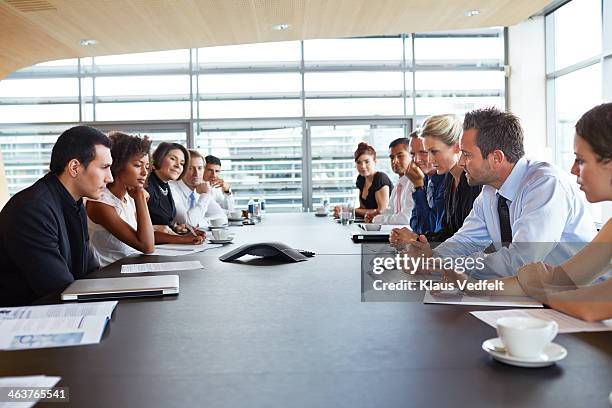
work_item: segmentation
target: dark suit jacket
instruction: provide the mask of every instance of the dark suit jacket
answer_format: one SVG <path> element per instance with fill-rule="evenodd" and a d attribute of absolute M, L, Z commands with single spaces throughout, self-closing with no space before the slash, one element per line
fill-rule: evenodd
<path fill-rule="evenodd" d="M 86 212 L 81 200 L 76 202 L 55 175 L 48 174 L 33 185 L 12 197 L 0 213 L 0 305 L 7 306 L 26 305 L 43 296 L 60 292 L 70 283 L 97 268 L 97 264 L 89 247 Z"/>

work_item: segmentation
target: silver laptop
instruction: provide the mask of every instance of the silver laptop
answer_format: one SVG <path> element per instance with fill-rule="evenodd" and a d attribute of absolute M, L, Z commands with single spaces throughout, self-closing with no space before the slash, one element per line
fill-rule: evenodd
<path fill-rule="evenodd" d="M 121 277 L 115 278 L 85 279 L 76 280 L 65 289 L 61 295 L 61 300 L 87 300 L 140 297 L 170 295 L 174 295 L 179 293 L 179 275 L 157 275 L 155 276 Z"/>

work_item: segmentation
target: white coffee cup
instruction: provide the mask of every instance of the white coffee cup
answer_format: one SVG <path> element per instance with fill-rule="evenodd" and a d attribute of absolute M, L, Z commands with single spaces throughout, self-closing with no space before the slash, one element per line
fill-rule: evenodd
<path fill-rule="evenodd" d="M 217 227 L 221 226 L 225 224 L 225 219 L 221 218 L 215 218 L 217 219 L 213 219 L 209 220 L 210 225 L 216 227 Z"/>
<path fill-rule="evenodd" d="M 521 358 L 536 358 L 540 356 L 545 346 L 549 344 L 558 333 L 558 324 L 554 321 L 545 320 L 528 317 L 505 317 L 497 320 L 497 332 L 509 355 Z"/>
<path fill-rule="evenodd" d="M 230 234 L 228 230 L 224 229 L 216 229 L 212 231 L 213 238 L 216 240 L 226 240 L 230 238 Z"/>
<path fill-rule="evenodd" d="M 235 219 L 242 218 L 242 211 L 240 210 L 232 210 L 234 211 L 230 211 L 229 214 L 232 219 Z"/>
<path fill-rule="evenodd" d="M 381 229 L 381 224 L 364 224 L 367 231 L 380 231 Z"/>
<path fill-rule="evenodd" d="M 325 207 L 317 207 L 316 209 L 316 213 L 319 214 L 325 214 L 326 212 L 326 211 Z"/>

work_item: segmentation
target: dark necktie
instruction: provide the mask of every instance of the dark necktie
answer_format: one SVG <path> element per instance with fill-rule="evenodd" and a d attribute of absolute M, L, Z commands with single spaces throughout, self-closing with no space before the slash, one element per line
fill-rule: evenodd
<path fill-rule="evenodd" d="M 509 209 L 507 199 L 502 196 L 498 194 L 498 203 L 497 207 L 499 219 L 502 245 L 507 248 L 512 241 L 512 233 L 510 219 Z"/>

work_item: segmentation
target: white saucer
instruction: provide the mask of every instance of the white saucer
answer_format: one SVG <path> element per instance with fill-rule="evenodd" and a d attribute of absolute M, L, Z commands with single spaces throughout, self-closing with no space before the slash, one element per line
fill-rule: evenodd
<path fill-rule="evenodd" d="M 319 213 L 315 212 L 315 214 L 314 212 L 315 216 L 322 217 L 327 217 L 328 215 L 328 213 L 327 212 L 323 213 Z"/>
<path fill-rule="evenodd" d="M 492 356 L 495 359 L 503 363 L 515 366 L 532 368 L 539 367 L 545 367 L 563 359 L 567 356 L 567 350 L 560 345 L 553 342 L 547 345 L 540 356 L 535 358 L 521 358 L 508 355 L 506 351 L 496 351 L 504 347 L 499 337 L 486 340 L 482 343 L 482 349 Z"/>
<path fill-rule="evenodd" d="M 231 238 L 225 239 L 221 239 L 217 240 L 213 238 L 214 239 L 209 239 L 209 242 L 213 244 L 221 244 L 230 243 L 232 242 L 234 238 L 233 237 Z"/>
<path fill-rule="evenodd" d="M 228 221 L 233 222 L 241 222 L 246 218 L 242 217 L 239 217 L 241 218 L 228 218 Z"/>
<path fill-rule="evenodd" d="M 209 230 L 219 229 L 223 229 L 227 228 L 228 224 L 223 224 L 225 225 L 217 226 L 213 226 L 211 225 L 207 228 L 209 228 Z"/>

